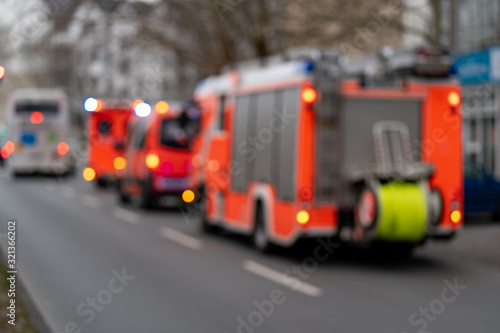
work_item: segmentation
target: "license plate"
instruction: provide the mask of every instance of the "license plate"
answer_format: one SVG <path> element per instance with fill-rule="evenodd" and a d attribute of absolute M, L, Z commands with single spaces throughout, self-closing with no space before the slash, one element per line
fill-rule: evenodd
<path fill-rule="evenodd" d="M 165 196 L 161 198 L 160 199 L 160 204 L 166 206 L 176 206 L 182 203 L 182 201 L 179 197 L 169 196 Z"/>
<path fill-rule="evenodd" d="M 188 184 L 188 179 L 186 178 L 162 178 L 160 182 L 159 181 L 160 186 L 159 187 L 164 190 L 174 191 L 177 190 L 183 190 L 187 188 Z"/>

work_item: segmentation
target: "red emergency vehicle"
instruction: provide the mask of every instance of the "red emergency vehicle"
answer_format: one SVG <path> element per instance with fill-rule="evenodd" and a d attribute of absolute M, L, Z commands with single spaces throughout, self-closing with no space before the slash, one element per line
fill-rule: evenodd
<path fill-rule="evenodd" d="M 198 124 L 200 113 L 198 109 L 190 105 L 170 105 L 162 100 L 155 105 L 155 112 L 141 112 L 141 109 L 151 108 L 144 102 L 136 106 L 136 116 L 130 119 L 128 126 L 127 144 L 125 149 L 126 167 L 119 175 L 118 193 L 121 203 L 128 203 L 132 197 L 140 197 L 143 208 L 150 208 L 160 203 L 159 199 L 166 198 L 167 204 L 172 203 L 178 204 L 183 200 L 189 202 L 194 200 L 194 193 L 190 190 L 184 193 L 188 189 L 189 181 L 188 175 L 191 169 L 192 149 L 192 142 L 198 131 Z"/>
<path fill-rule="evenodd" d="M 359 244 L 390 243 L 412 248 L 430 238 L 450 239 L 462 225 L 462 164 L 460 94 L 459 86 L 449 74 L 451 58 L 446 51 L 431 47 L 397 51 L 387 49 L 376 55 L 348 62 L 336 52 L 319 49 L 296 49 L 268 59 L 242 64 L 222 75 L 209 78 L 200 83 L 195 92 L 195 99 L 202 111 L 201 139 L 192 162 L 195 169 L 191 182 L 204 203 L 202 223 L 205 229 L 220 227 L 252 236 L 257 247 L 264 250 L 273 245 L 290 246 L 303 237 L 334 237 L 340 240 Z"/>
<path fill-rule="evenodd" d="M 84 169 L 83 174 L 84 179 L 88 181 L 95 181 L 98 186 L 105 187 L 109 180 L 115 179 L 116 171 L 125 168 L 125 161 L 123 154 L 128 120 L 133 113 L 133 103 L 126 101 L 115 101 L 111 100 L 105 101 L 89 97 L 84 104 L 84 108 L 89 114 L 87 129 L 88 141 L 88 166 Z"/>

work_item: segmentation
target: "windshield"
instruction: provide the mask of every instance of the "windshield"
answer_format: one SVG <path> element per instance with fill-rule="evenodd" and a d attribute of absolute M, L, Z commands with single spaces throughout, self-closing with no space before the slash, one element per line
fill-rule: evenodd
<path fill-rule="evenodd" d="M 49 102 L 51 101 L 43 102 L 21 101 L 16 103 L 16 113 L 22 114 L 26 113 L 26 114 L 34 112 L 40 112 L 44 114 L 57 114 L 58 110 L 58 102 Z"/>
<path fill-rule="evenodd" d="M 175 118 L 173 119 L 163 119 L 161 127 L 161 134 L 160 143 L 165 146 L 176 148 L 180 148 L 185 149 L 190 148 L 191 143 L 196 133 L 196 126 L 195 122 L 191 121 L 182 121 L 182 118 Z"/>

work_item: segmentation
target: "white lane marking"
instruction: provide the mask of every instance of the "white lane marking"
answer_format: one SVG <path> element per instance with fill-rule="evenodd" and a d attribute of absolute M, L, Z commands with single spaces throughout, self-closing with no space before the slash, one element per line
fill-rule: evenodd
<path fill-rule="evenodd" d="M 159 231 L 161 236 L 167 239 L 178 243 L 179 244 L 183 245 L 192 249 L 199 250 L 202 248 L 202 242 L 198 239 L 192 237 L 180 232 L 170 228 L 166 227 L 161 227 Z"/>
<path fill-rule="evenodd" d="M 63 185 L 59 188 L 61 188 L 61 194 L 65 197 L 69 199 L 73 199 L 76 198 L 77 195 L 76 190 L 66 185 Z"/>
<path fill-rule="evenodd" d="M 139 215 L 128 210 L 119 207 L 115 207 L 113 211 L 113 215 L 117 218 L 125 221 L 132 224 L 138 224 L 139 222 Z"/>
<path fill-rule="evenodd" d="M 275 270 L 262 265 L 253 261 L 247 260 L 243 262 L 243 268 L 248 271 L 255 274 L 272 281 L 285 286 L 295 291 L 300 292 L 309 296 L 313 297 L 317 297 L 324 293 L 322 289 L 312 285 L 304 282 L 299 279 L 290 276 Z"/>
<path fill-rule="evenodd" d="M 99 198 L 87 194 L 83 194 L 81 198 L 82 204 L 86 206 L 94 209 L 98 209 L 101 208 L 102 204 Z"/>

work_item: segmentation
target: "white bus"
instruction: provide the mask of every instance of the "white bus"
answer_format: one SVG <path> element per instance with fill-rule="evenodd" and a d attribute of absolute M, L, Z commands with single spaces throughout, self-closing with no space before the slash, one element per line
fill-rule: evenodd
<path fill-rule="evenodd" d="M 15 176 L 21 174 L 38 172 L 42 173 L 61 174 L 74 172 L 75 162 L 72 156 L 68 142 L 70 131 L 70 121 L 67 97 L 63 91 L 55 89 L 21 89 L 16 91 L 8 98 L 7 113 L 7 123 L 9 127 L 9 138 L 14 144 L 14 148 L 9 157 L 8 162 L 10 173 Z"/>

